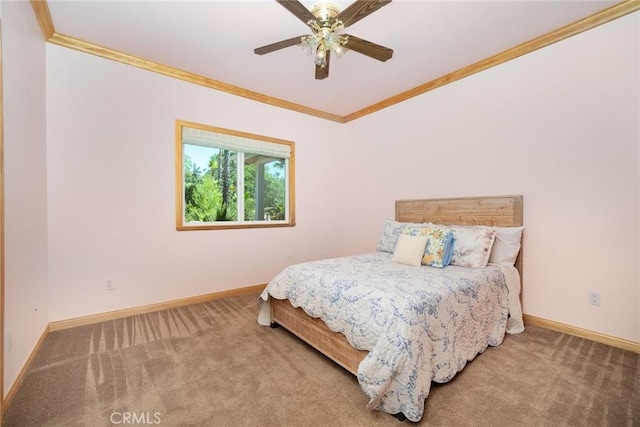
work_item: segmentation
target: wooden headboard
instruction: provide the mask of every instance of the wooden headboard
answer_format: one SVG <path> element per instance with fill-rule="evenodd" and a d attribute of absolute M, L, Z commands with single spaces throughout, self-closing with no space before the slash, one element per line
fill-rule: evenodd
<path fill-rule="evenodd" d="M 417 223 L 430 222 L 445 225 L 488 225 L 500 227 L 523 226 L 523 196 L 518 194 L 513 196 L 476 197 L 406 200 L 399 200 L 395 202 L 395 220 L 402 222 L 412 222 Z M 522 253 L 522 244 L 515 266 L 520 273 L 521 281 L 523 276 Z"/>
<path fill-rule="evenodd" d="M 523 195 L 516 196 L 475 197 L 410 200 L 400 200 L 395 202 L 395 216 L 397 221 L 404 222 L 414 222 L 418 223 L 429 222 L 446 225 L 488 225 L 504 227 L 523 226 Z"/>

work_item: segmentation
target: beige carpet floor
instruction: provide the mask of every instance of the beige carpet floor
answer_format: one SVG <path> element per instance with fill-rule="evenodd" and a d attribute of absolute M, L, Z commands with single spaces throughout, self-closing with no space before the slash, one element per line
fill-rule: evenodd
<path fill-rule="evenodd" d="M 257 294 L 204 303 L 50 333 L 4 417 L 3 426 L 35 427 L 40 426 L 112 426 L 135 425 L 186 426 L 412 426 L 410 421 L 401 422 L 389 415 L 365 410 L 367 399 L 360 389 L 356 378 L 283 329 L 271 329 L 257 325 Z M 471 362 L 449 384 L 433 385 L 420 426 L 640 426 L 640 355 L 530 325 L 522 335 L 507 336 L 501 346 L 489 349 Z"/>

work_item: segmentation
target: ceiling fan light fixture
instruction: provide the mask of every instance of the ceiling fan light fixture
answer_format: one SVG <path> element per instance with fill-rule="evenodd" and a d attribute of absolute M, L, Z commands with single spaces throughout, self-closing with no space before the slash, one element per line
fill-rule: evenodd
<path fill-rule="evenodd" d="M 301 39 L 302 42 L 300 46 L 302 47 L 304 53 L 309 55 L 314 54 L 314 57 L 317 50 L 318 45 L 318 41 L 312 36 L 306 35 L 308 36 L 302 36 Z"/>
<path fill-rule="evenodd" d="M 329 74 L 329 65 L 331 53 L 339 57 L 349 50 L 359 53 L 383 62 L 389 60 L 393 54 L 393 50 L 354 36 L 340 33 L 342 29 L 348 27 L 374 12 L 393 0 L 357 0 L 351 3 L 346 9 L 342 10 L 341 6 L 332 1 L 322 0 L 310 10 L 298 0 L 275 0 L 310 28 L 312 34 L 294 37 L 254 49 L 255 54 L 261 55 L 291 46 L 300 45 L 304 52 L 312 56 L 316 66 L 315 73 L 316 80 L 325 79 Z"/>
<path fill-rule="evenodd" d="M 326 44 L 328 45 L 330 50 L 337 54 L 338 56 L 342 56 L 348 50 L 345 46 L 348 41 L 348 35 L 343 34 L 339 34 L 334 32 L 330 34 L 327 38 L 328 40 Z"/>
<path fill-rule="evenodd" d="M 348 41 L 348 36 L 337 32 L 344 27 L 341 21 L 336 21 L 329 27 L 326 20 L 322 26 L 316 21 L 310 21 L 309 24 L 313 31 L 313 35 L 301 36 L 301 45 L 304 52 L 308 54 L 312 54 L 314 61 L 319 67 L 326 67 L 326 56 L 327 52 L 334 52 L 337 56 L 341 56 L 348 50 L 344 47 Z"/>

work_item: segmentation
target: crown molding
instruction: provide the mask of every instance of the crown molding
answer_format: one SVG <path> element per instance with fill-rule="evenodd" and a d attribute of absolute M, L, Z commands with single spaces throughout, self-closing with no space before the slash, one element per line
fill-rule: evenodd
<path fill-rule="evenodd" d="M 391 97 L 345 116 L 334 114 L 269 96 L 195 74 L 101 46 L 69 36 L 56 33 L 46 0 L 30 0 L 46 41 L 61 46 L 98 56 L 188 82 L 273 106 L 309 115 L 340 123 L 346 123 L 376 112 L 461 79 L 527 54 L 634 12 L 640 10 L 640 0 L 625 0 L 599 12 L 490 57 Z"/>
<path fill-rule="evenodd" d="M 344 117 L 344 123 L 349 122 L 438 88 L 519 57 L 609 22 L 636 11 L 640 10 L 640 0 L 628 0 L 622 2 L 575 22 L 485 59 L 404 92 L 391 97 Z"/>
<path fill-rule="evenodd" d="M 31 4 L 37 19 L 42 31 L 45 40 L 47 40 L 55 33 L 54 26 L 50 13 L 47 2 L 44 0 L 31 0 Z"/>
<path fill-rule="evenodd" d="M 54 33 L 47 41 L 53 44 L 65 47 L 143 69 L 226 93 L 264 103 L 270 105 L 325 119 L 342 123 L 343 119 L 341 116 L 308 107 L 277 98 L 268 96 L 236 86 L 222 82 L 176 68 L 154 62 L 137 56 L 131 55 L 58 33 Z"/>

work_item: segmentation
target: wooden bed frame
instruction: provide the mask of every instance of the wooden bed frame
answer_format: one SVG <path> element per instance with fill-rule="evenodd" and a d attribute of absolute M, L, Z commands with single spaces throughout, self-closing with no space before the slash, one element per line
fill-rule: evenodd
<path fill-rule="evenodd" d="M 417 223 L 430 222 L 446 225 L 488 225 L 504 227 L 523 226 L 523 196 L 511 196 L 479 197 L 409 200 L 395 201 L 395 220 L 402 222 L 413 222 Z M 294 308 L 288 301 L 271 298 L 271 313 L 272 325 L 280 325 L 288 330 L 349 371 L 356 375 L 360 363 L 369 352 L 358 350 L 350 345 L 343 334 L 331 331 L 322 320 L 308 316 L 301 308 Z M 522 279 L 522 248 L 515 265 Z"/>

